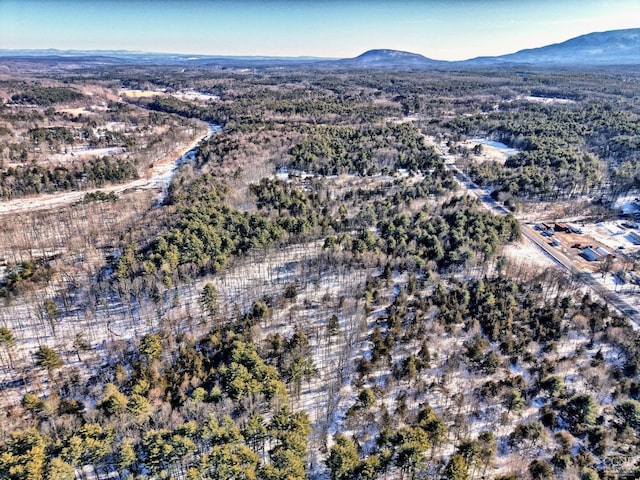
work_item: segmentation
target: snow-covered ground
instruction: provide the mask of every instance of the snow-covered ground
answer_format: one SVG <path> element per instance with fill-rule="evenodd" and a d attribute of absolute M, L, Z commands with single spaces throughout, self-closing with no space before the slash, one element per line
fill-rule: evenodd
<path fill-rule="evenodd" d="M 121 89 L 120 92 L 123 95 L 130 97 L 136 98 L 140 98 L 158 96 L 162 96 L 166 94 L 166 91 L 158 90 L 151 90 L 129 89 Z"/>
<path fill-rule="evenodd" d="M 170 94 L 165 90 L 151 90 L 129 89 L 121 89 L 120 93 L 128 97 L 137 98 L 147 98 L 157 96 L 165 96 L 169 95 L 183 100 L 200 101 L 204 101 L 219 100 L 220 96 L 192 90 L 188 90 Z"/>
<path fill-rule="evenodd" d="M 530 102 L 534 103 L 551 104 L 572 104 L 577 103 L 573 100 L 569 99 L 549 97 L 545 97 L 529 95 L 530 96 L 519 96 L 518 99 L 523 99 Z"/>
<path fill-rule="evenodd" d="M 91 148 L 86 145 L 81 146 L 75 146 L 69 153 L 57 153 L 49 156 L 48 160 L 58 163 L 66 163 L 77 159 L 81 159 L 83 160 L 92 157 L 101 157 L 118 155 L 126 151 L 124 147 Z"/>
<path fill-rule="evenodd" d="M 462 144 L 467 148 L 471 149 L 477 145 L 482 145 L 482 152 L 478 155 L 474 155 L 474 159 L 482 161 L 492 160 L 503 164 L 508 157 L 518 154 L 520 150 L 508 146 L 500 142 L 482 138 L 471 138 Z"/>
<path fill-rule="evenodd" d="M 57 109 L 56 111 L 60 113 L 65 113 L 76 116 L 83 115 L 94 115 L 97 109 L 103 111 L 107 108 L 103 106 L 92 106 L 90 107 L 68 108 Z"/>
<path fill-rule="evenodd" d="M 640 246 L 634 244 L 630 235 L 633 232 L 640 237 L 640 230 L 636 228 L 628 228 L 623 226 L 624 221 L 614 220 L 611 221 L 606 221 L 593 224 L 579 224 L 579 228 L 583 231 L 584 235 L 593 239 L 607 246 L 609 251 L 614 254 L 618 249 L 623 253 L 629 254 L 640 251 Z"/>
<path fill-rule="evenodd" d="M 635 194 L 622 197 L 620 197 L 616 200 L 612 206 L 612 208 L 620 210 L 623 214 L 640 214 L 640 200 L 639 193 L 635 191 Z"/>
<path fill-rule="evenodd" d="M 185 100 L 208 101 L 213 101 L 221 99 L 218 95 L 209 94 L 191 90 L 187 90 L 189 91 L 180 92 L 174 95 L 180 98 Z"/>
<path fill-rule="evenodd" d="M 208 128 L 207 132 L 183 148 L 177 160 L 174 156 L 167 156 L 161 161 L 156 163 L 145 175 L 138 179 L 126 183 L 111 185 L 95 189 L 80 191 L 73 191 L 54 194 L 46 194 L 0 202 L 0 215 L 51 209 L 81 201 L 87 193 L 98 192 L 122 194 L 131 190 L 151 190 L 158 189 L 162 190 L 161 199 L 166 193 L 165 189 L 179 164 L 185 161 L 186 156 L 202 141 L 219 131 L 220 127 L 212 124 Z"/>
<path fill-rule="evenodd" d="M 551 259 L 538 247 L 531 242 L 523 238 L 518 242 L 511 243 L 504 246 L 503 245 L 502 254 L 512 262 L 519 265 L 529 265 L 540 268 L 557 267 L 556 263 Z"/>

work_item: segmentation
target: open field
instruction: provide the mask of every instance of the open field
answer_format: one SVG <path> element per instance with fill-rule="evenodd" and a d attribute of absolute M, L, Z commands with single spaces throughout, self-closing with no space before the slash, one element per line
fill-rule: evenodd
<path fill-rule="evenodd" d="M 126 89 L 122 89 L 120 94 L 127 97 L 138 98 L 150 98 L 156 96 L 161 96 L 166 95 L 166 91 L 159 90 L 159 91 L 148 90 Z"/>
<path fill-rule="evenodd" d="M 482 139 L 470 139 L 463 143 L 462 142 L 462 147 L 467 149 L 473 151 L 474 147 L 481 149 L 481 153 L 478 154 L 472 153 L 473 160 L 477 162 L 495 161 L 500 164 L 504 164 L 508 157 L 518 153 L 517 149 L 512 149 L 502 145 L 498 146 L 493 142 Z"/>

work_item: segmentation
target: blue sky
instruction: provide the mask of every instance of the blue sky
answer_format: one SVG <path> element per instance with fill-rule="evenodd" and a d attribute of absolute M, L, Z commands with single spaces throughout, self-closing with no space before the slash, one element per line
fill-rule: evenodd
<path fill-rule="evenodd" d="M 154 52 L 232 55 L 351 57 L 373 48 L 388 48 L 416 52 L 431 58 L 449 60 L 464 59 L 482 55 L 497 55 L 559 42 L 588 32 L 640 27 L 640 0 L 405 0 L 401 1 L 361 0 L 264 0 L 4 0 L 0 0 L 0 49 L 118 49 Z"/>

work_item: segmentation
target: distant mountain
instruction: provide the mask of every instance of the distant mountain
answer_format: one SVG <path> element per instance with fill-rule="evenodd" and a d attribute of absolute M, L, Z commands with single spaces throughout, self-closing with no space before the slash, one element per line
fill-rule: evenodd
<path fill-rule="evenodd" d="M 0 60 L 15 60 L 44 63 L 67 64 L 101 65 L 118 64 L 141 64 L 191 66 L 252 66 L 298 64 L 304 64 L 322 61 L 332 61 L 337 59 L 310 57 L 229 56 L 178 54 L 140 52 L 119 50 L 94 50 L 90 51 L 46 49 L 36 50 L 14 50 L 0 49 Z"/>
<path fill-rule="evenodd" d="M 337 59 L 306 57 L 223 56 L 150 53 L 115 50 L 94 51 L 28 50 L 0 50 L 0 62 L 9 60 L 74 68 L 79 65 L 147 64 L 160 65 L 173 65 L 183 67 L 232 67 L 237 68 L 286 67 L 351 68 L 386 68 L 416 70 L 441 69 L 467 67 L 508 65 L 573 66 L 640 65 L 640 28 L 586 34 L 560 43 L 500 56 L 475 58 L 470 60 L 451 62 L 431 59 L 411 52 L 386 49 L 370 50 L 354 58 Z"/>
<path fill-rule="evenodd" d="M 630 65 L 640 65 L 640 28 L 591 33 L 570 39 L 564 42 L 536 48 L 522 50 L 512 54 L 493 57 L 480 57 L 459 63 L 467 65 L 525 64 L 548 66 Z"/>
<path fill-rule="evenodd" d="M 370 50 L 354 58 L 340 60 L 338 63 L 342 66 L 347 67 L 372 68 L 419 68 L 417 69 L 445 65 L 449 62 L 434 60 L 421 55 L 404 51 L 385 49 Z"/>

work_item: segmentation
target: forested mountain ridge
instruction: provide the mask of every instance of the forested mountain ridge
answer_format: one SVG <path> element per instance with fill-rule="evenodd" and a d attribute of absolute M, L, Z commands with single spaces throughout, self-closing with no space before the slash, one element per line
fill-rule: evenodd
<path fill-rule="evenodd" d="M 588 34 L 573 38 L 561 43 L 535 48 L 522 50 L 515 53 L 492 57 L 482 57 L 468 60 L 462 63 L 469 65 L 488 65 L 504 63 L 557 66 L 636 65 L 640 64 L 640 28 L 632 29 L 598 32 Z"/>
<path fill-rule="evenodd" d="M 370 50 L 354 58 L 342 60 L 340 64 L 348 67 L 367 68 L 391 68 L 395 67 L 406 68 L 424 68 L 438 66 L 445 66 L 448 62 L 435 60 L 414 53 L 387 49 Z"/>

